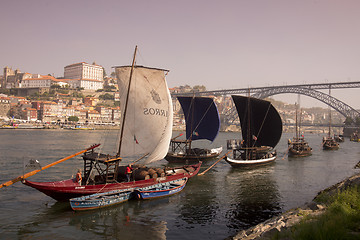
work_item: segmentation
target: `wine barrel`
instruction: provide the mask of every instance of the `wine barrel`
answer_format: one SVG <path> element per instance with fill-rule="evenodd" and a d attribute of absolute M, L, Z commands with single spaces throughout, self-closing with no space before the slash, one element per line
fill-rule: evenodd
<path fill-rule="evenodd" d="M 150 178 L 150 176 L 148 172 L 149 171 L 147 171 L 140 169 L 136 169 L 133 174 L 134 174 L 135 181 L 136 180 L 145 180 Z"/>
<path fill-rule="evenodd" d="M 155 168 L 156 172 L 157 172 L 158 176 L 162 177 L 166 176 L 165 175 L 164 169 L 160 168 Z"/>

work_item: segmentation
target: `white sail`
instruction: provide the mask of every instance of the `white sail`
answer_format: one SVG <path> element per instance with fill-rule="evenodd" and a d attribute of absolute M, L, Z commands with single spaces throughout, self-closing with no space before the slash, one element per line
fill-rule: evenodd
<path fill-rule="evenodd" d="M 149 154 L 146 162 L 152 162 L 164 158 L 168 150 L 172 132 L 172 121 L 173 115 L 171 98 L 165 78 L 165 74 L 166 70 L 145 67 L 139 66 L 135 66 L 133 71 L 124 125 L 124 130 L 119 152 L 121 157 L 137 156 L 142 155 Z M 131 66 L 115 67 L 119 88 L 122 93 L 120 97 L 122 116 L 124 115 L 127 91 L 129 84 Z"/>

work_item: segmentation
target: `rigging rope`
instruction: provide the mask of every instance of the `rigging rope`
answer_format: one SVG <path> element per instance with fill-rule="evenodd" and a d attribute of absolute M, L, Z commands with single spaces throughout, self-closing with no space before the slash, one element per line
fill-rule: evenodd
<path fill-rule="evenodd" d="M 264 118 L 263 119 L 262 123 L 256 136 L 256 140 L 254 142 L 252 147 L 254 147 L 256 142 L 257 142 L 258 136 L 259 136 L 263 126 L 265 122 L 265 118 L 266 119 L 271 106 L 271 104 L 269 101 L 269 105 L 266 113 Z"/>

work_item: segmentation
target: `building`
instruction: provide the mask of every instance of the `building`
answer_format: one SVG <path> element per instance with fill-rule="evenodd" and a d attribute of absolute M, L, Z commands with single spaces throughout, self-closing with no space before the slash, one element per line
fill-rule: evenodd
<path fill-rule="evenodd" d="M 101 121 L 104 122 L 111 122 L 112 120 L 112 109 L 107 107 L 99 106 L 97 108 L 96 106 L 96 111 L 99 112 L 99 113 L 101 117 Z"/>
<path fill-rule="evenodd" d="M 69 84 L 64 81 L 54 78 L 53 76 L 43 76 L 39 75 L 34 78 L 31 78 L 23 79 L 20 84 L 21 88 L 49 88 L 52 86 L 50 85 L 56 84 L 62 87 L 63 87 Z"/>
<path fill-rule="evenodd" d="M 18 69 L 14 70 L 8 67 L 5 67 L 3 70 L 3 75 L 1 83 L 0 83 L 2 88 L 14 88 L 19 87 L 20 83 L 25 79 L 33 77 L 32 76 L 32 74 L 28 73 L 23 73 L 19 70 Z"/>
<path fill-rule="evenodd" d="M 112 108 L 112 121 L 115 123 L 120 123 L 120 119 L 121 115 L 120 107 L 116 107 L 118 108 Z"/>
<path fill-rule="evenodd" d="M 0 96 L 0 118 L 7 118 L 7 115 L 10 110 L 11 107 L 10 102 L 10 98 L 6 96 Z"/>
<path fill-rule="evenodd" d="M 86 117 L 89 123 L 101 122 L 101 116 L 99 112 L 95 110 L 89 110 L 88 112 L 87 110 L 87 114 Z"/>
<path fill-rule="evenodd" d="M 37 110 L 34 108 L 26 108 L 23 110 L 23 114 L 22 119 L 29 121 L 36 121 L 38 119 Z"/>
<path fill-rule="evenodd" d="M 80 79 L 78 80 L 89 79 L 94 80 L 103 81 L 104 77 L 103 76 L 103 67 L 99 65 L 93 64 L 89 64 L 85 62 L 80 62 L 82 63 L 77 63 L 69 65 L 65 67 L 64 68 L 64 78 L 67 79 Z"/>
<path fill-rule="evenodd" d="M 97 102 L 98 104 L 99 99 L 95 97 L 85 97 L 84 100 L 84 105 L 89 107 L 94 106 L 96 106 Z"/>

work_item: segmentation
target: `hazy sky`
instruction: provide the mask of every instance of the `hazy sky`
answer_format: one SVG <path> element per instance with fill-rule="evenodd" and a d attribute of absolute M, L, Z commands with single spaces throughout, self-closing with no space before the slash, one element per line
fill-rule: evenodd
<path fill-rule="evenodd" d="M 138 64 L 154 67 L 169 69 L 168 82 L 170 87 L 185 85 L 205 85 L 208 90 L 255 87 L 289 84 L 360 81 L 360 0 L 236 0 L 232 1 L 192 0 L 173 1 L 169 0 L 139 0 L 135 1 L 109 0 L 100 1 L 88 0 L 63 0 L 59 1 L 41 0 L 1 0 L 0 29 L 0 68 L 8 66 L 25 72 L 63 76 L 64 66 L 79 62 L 96 63 L 103 66 L 108 74 L 112 71 L 111 66 L 130 65 L 135 45 L 139 47 Z M 356 108 L 360 108 L 359 88 L 354 90 L 333 90 L 333 95 Z M 280 96 L 284 100 L 293 103 L 297 97 L 292 97 L 287 94 Z M 303 104 L 319 104 L 304 97 Z"/>

